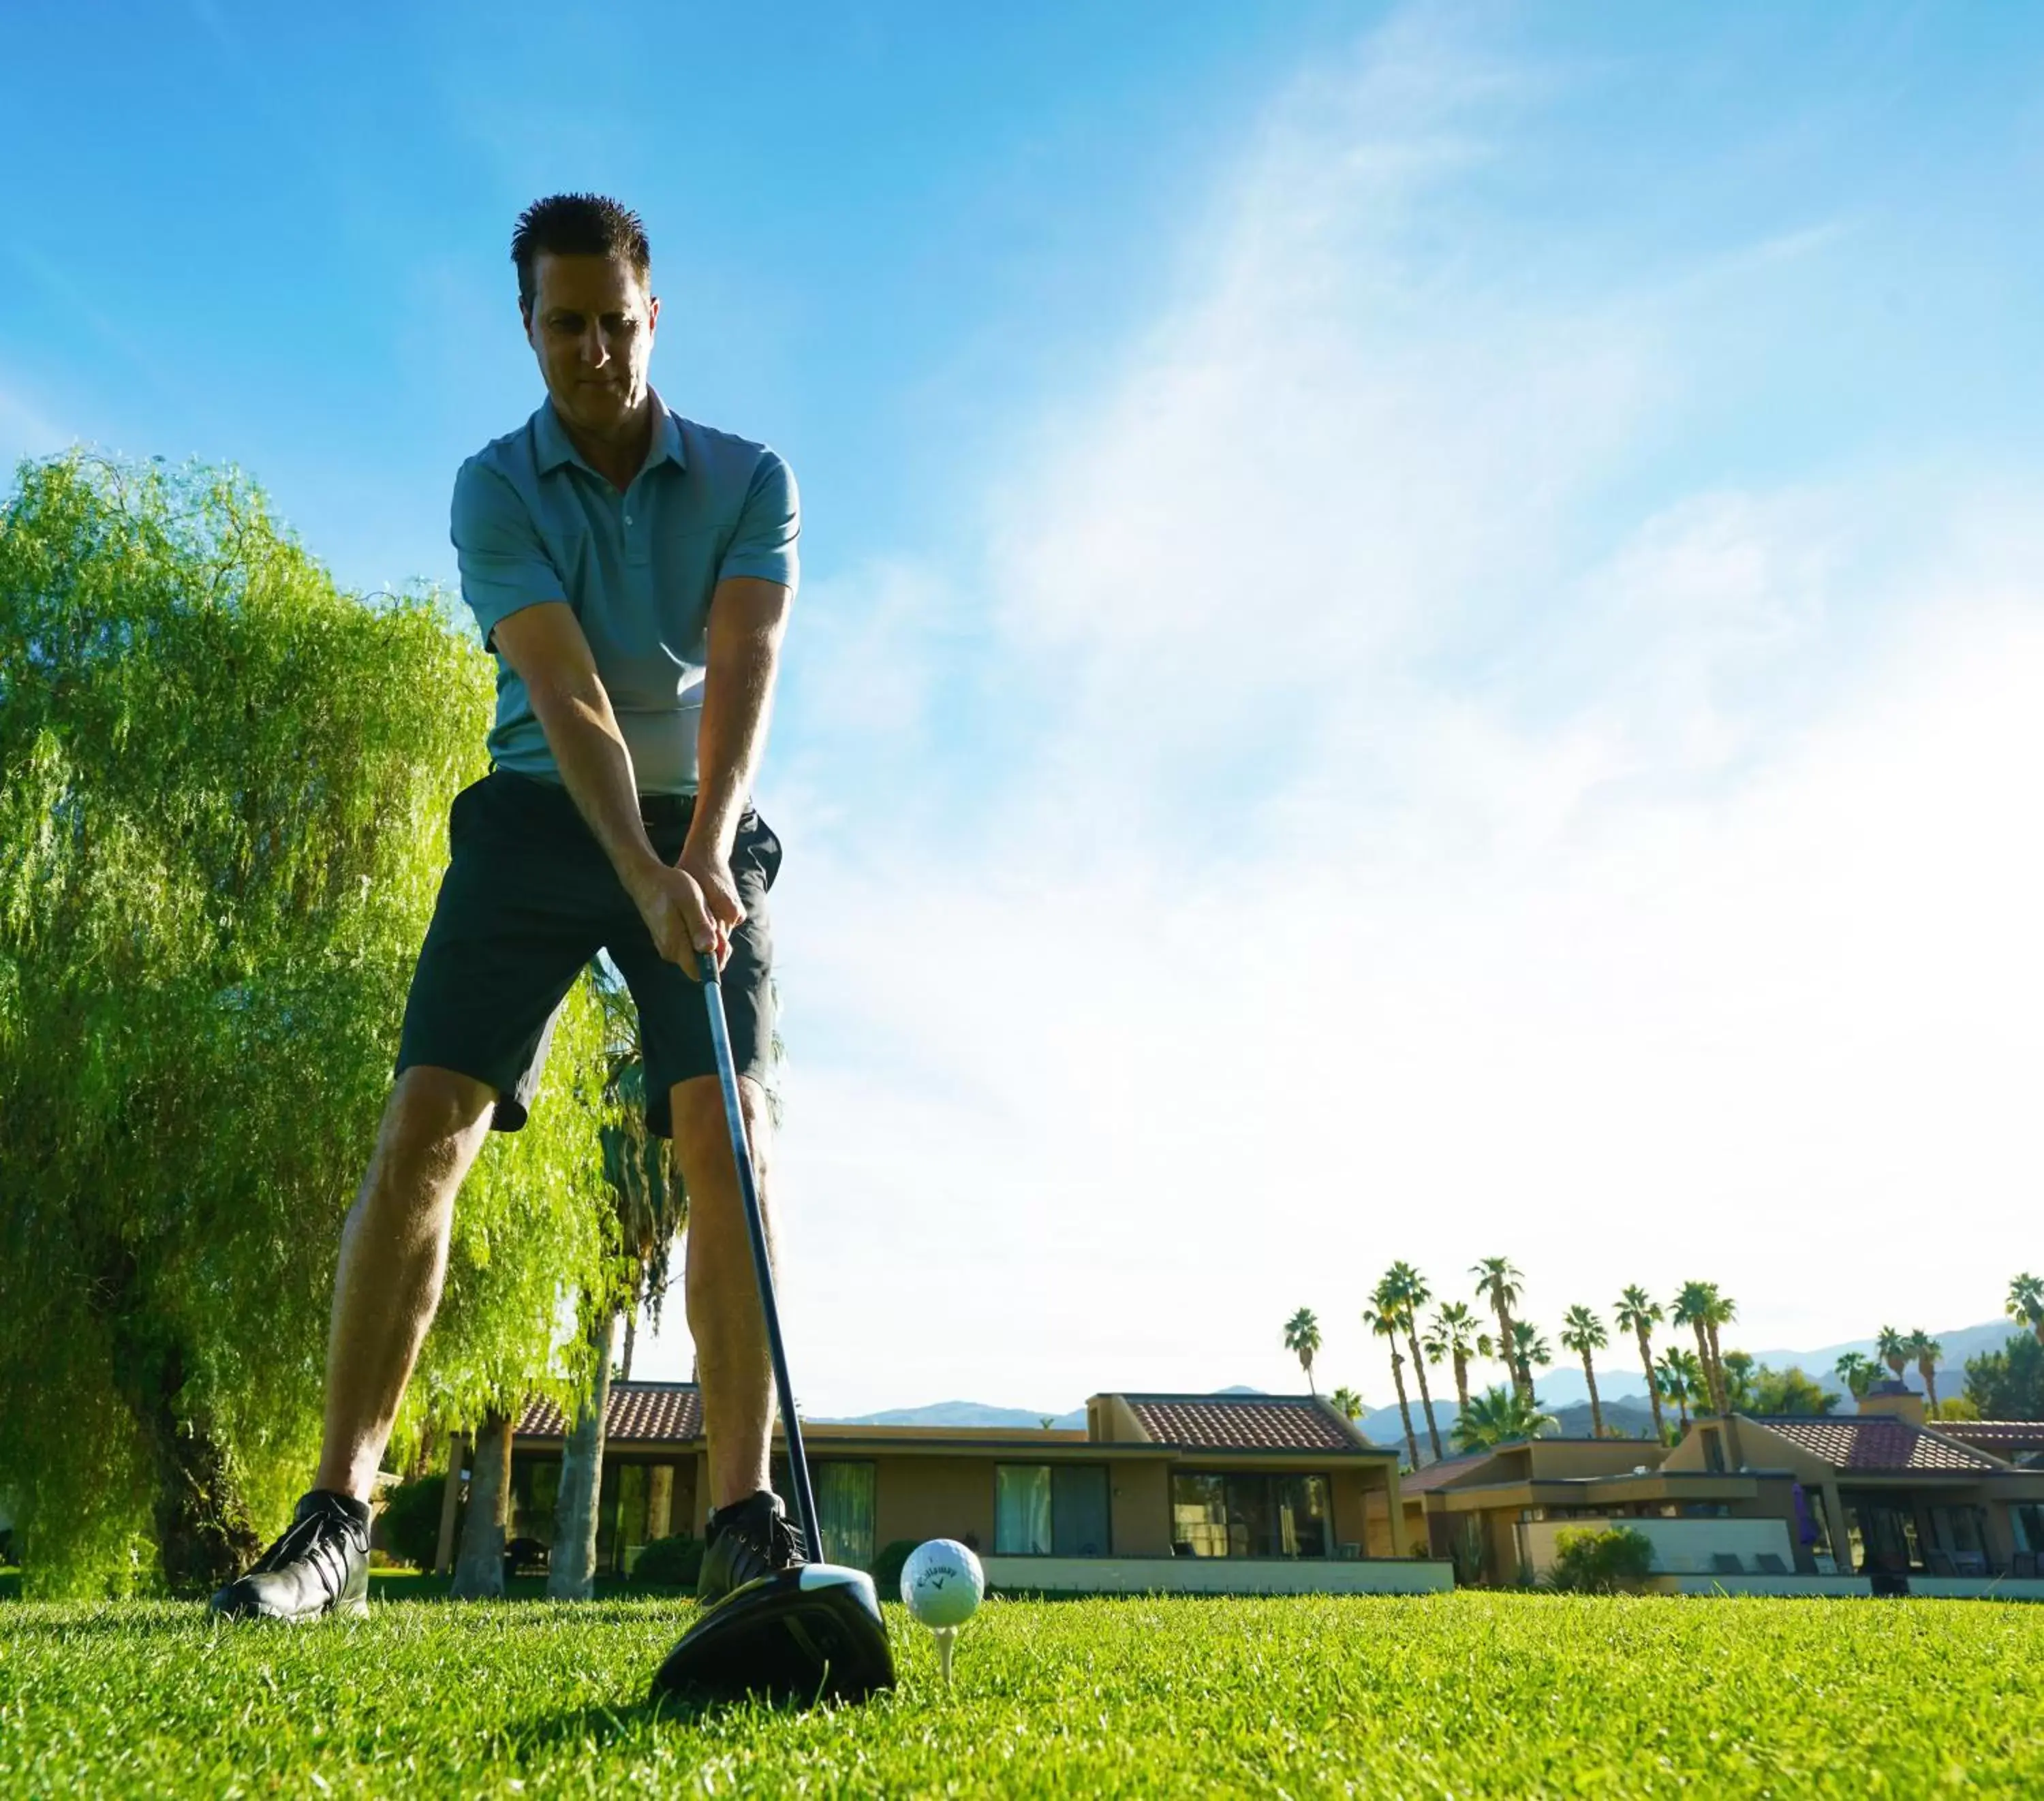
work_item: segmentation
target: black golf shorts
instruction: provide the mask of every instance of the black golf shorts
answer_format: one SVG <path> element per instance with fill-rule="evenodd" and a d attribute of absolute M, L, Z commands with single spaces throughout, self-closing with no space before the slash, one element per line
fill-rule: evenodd
<path fill-rule="evenodd" d="M 522 1127 L 539 1084 L 555 1020 L 576 977 L 601 948 L 609 951 L 636 1004 L 647 1065 L 647 1116 L 652 1133 L 671 1137 L 670 1085 L 716 1073 L 705 1002 L 700 985 L 659 954 L 640 914 L 564 787 L 495 769 L 456 796 L 450 812 L 450 861 L 410 986 L 396 1068 L 448 1067 L 497 1090 L 493 1129 L 512 1132 Z M 770 931 L 764 899 L 780 865 L 780 842 L 749 807 L 739 824 L 731 874 L 746 911 L 721 981 L 738 1073 L 763 1081 L 771 1045 Z M 655 851 L 672 863 L 683 848 L 693 801 L 688 797 L 641 797 L 641 812 Z"/>

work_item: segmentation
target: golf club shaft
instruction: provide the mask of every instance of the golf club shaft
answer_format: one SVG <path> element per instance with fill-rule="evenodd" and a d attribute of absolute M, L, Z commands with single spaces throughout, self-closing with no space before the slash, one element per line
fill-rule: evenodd
<path fill-rule="evenodd" d="M 780 1413 L 786 1437 L 797 1525 L 810 1558 L 820 1561 L 824 1555 L 811 1482 L 779 1323 L 770 1254 L 715 956 L 713 953 L 701 953 L 699 967 L 728 1131 L 752 1252 L 764 1324 L 770 1346 Z"/>

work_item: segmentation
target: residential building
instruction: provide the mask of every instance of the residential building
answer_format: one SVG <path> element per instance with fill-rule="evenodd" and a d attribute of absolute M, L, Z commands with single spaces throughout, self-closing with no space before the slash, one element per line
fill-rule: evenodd
<path fill-rule="evenodd" d="M 826 1556 L 866 1566 L 890 1542 L 951 1536 L 978 1550 L 996 1585 L 1046 1591 L 1112 1588 L 1334 1592 L 1446 1588 L 1447 1569 L 1409 1553 L 1396 1450 L 1375 1446 L 1325 1402 L 1314 1396 L 1104 1393 L 1089 1400 L 1083 1430 L 884 1427 L 804 1423 Z M 709 1506 L 700 1397 L 692 1384 L 617 1382 L 610 1392 L 597 1542 L 598 1568 L 625 1573 L 644 1543 L 673 1533 L 702 1533 Z M 514 1436 L 509 1536 L 550 1545 L 567 1422 L 550 1403 L 527 1407 Z M 451 1513 L 442 1561 L 452 1548 Z"/>

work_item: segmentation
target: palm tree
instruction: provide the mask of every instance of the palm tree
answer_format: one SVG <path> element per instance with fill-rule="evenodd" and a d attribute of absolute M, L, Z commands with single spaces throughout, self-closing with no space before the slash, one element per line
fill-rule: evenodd
<path fill-rule="evenodd" d="M 1842 1354 L 1835 1364 L 1835 1375 L 1845 1385 L 1856 1403 L 1865 1398 L 1879 1373 L 1880 1365 L 1865 1354 L 1854 1350 Z"/>
<path fill-rule="evenodd" d="M 1665 1442 L 1666 1438 L 1651 1346 L 1651 1331 L 1664 1317 L 1662 1308 L 1640 1286 L 1632 1285 L 1623 1290 L 1616 1311 L 1616 1322 L 1620 1330 L 1634 1333 L 1646 1376 L 1657 1442 Z"/>
<path fill-rule="evenodd" d="M 1608 1342 L 1606 1329 L 1600 1318 L 1588 1307 L 1577 1304 L 1568 1308 L 1559 1338 L 1565 1347 L 1577 1353 L 1582 1360 L 1589 1396 L 1593 1436 L 1601 1439 L 1605 1434 L 1593 1361 L 1593 1352 L 1607 1347 Z"/>
<path fill-rule="evenodd" d="M 1678 1327 L 1685 1325 L 1692 1328 L 1696 1344 L 1696 1359 L 1704 1382 L 1703 1396 L 1713 1411 L 1721 1415 L 1724 1410 L 1718 1390 L 1716 1368 L 1709 1337 L 1708 1319 L 1715 1301 L 1714 1285 L 1695 1280 L 1683 1285 L 1671 1309 L 1671 1322 Z"/>
<path fill-rule="evenodd" d="M 1473 1399 L 1456 1422 L 1454 1435 L 1458 1448 L 1466 1450 L 1493 1448 L 1501 1444 L 1535 1438 L 1553 1428 L 1557 1423 L 1535 1403 L 1527 1402 L 1500 1385 L 1491 1388 Z"/>
<path fill-rule="evenodd" d="M 2009 1316 L 2029 1327 L 2041 1343 L 2044 1343 L 2044 1279 L 2025 1272 L 2012 1279 L 2008 1293 L 2005 1310 Z"/>
<path fill-rule="evenodd" d="M 1345 1385 L 1337 1388 L 1327 1398 L 1329 1404 L 1347 1420 L 1353 1422 L 1359 1419 L 1365 1411 L 1365 1404 L 1357 1392 Z"/>
<path fill-rule="evenodd" d="M 1301 1308 L 1286 1322 L 1284 1329 L 1285 1347 L 1295 1354 L 1308 1377 L 1311 1392 L 1317 1394 L 1312 1376 L 1312 1363 L 1323 1340 L 1316 1315 L 1309 1308 Z"/>
<path fill-rule="evenodd" d="M 1674 1399 L 1678 1405 L 1678 1429 L 1685 1433 L 1689 1425 L 1689 1400 L 1706 1400 L 1708 1395 L 1700 1357 L 1679 1346 L 1672 1347 L 1663 1355 L 1657 1376 L 1663 1393 Z"/>
<path fill-rule="evenodd" d="M 1513 1385 L 1523 1397 L 1530 1400 L 1530 1382 L 1522 1381 L 1512 1365 L 1510 1353 L 1514 1342 L 1512 1307 L 1520 1299 L 1523 1277 L 1506 1257 L 1492 1257 L 1481 1259 L 1470 1272 L 1477 1278 L 1477 1296 L 1490 1302 L 1500 1326 L 1496 1354 L 1505 1361 L 1512 1375 Z"/>
<path fill-rule="evenodd" d="M 1924 1383 L 1929 1410 L 1934 1417 L 1938 1404 L 1936 1388 L 1936 1366 L 1943 1354 L 1942 1344 L 1919 1328 L 1910 1333 L 1906 1346 Z"/>
<path fill-rule="evenodd" d="M 1903 1381 L 1904 1369 L 1911 1359 L 1911 1353 L 1909 1341 L 1904 1334 L 1890 1326 L 1883 1326 L 1878 1333 L 1876 1343 L 1876 1357 L 1888 1368 L 1897 1383 Z"/>
<path fill-rule="evenodd" d="M 1470 1404 L 1468 1373 L 1470 1360 L 1487 1341 L 1481 1334 L 1477 1318 L 1466 1304 L 1458 1300 L 1442 1304 L 1422 1344 L 1430 1360 L 1438 1362 L 1445 1357 L 1451 1362 L 1456 1384 L 1458 1411 L 1466 1410 Z"/>
<path fill-rule="evenodd" d="M 1535 1325 L 1525 1320 L 1513 1320 L 1511 1363 L 1518 1382 L 1529 1400 L 1534 1400 L 1534 1370 L 1550 1366 L 1554 1361 L 1552 1348 Z"/>
<path fill-rule="evenodd" d="M 1418 1311 L 1431 1300 L 1431 1288 L 1423 1276 L 1410 1265 L 1402 1261 L 1394 1263 L 1384 1278 L 1378 1292 L 1394 1297 L 1402 1313 L 1407 1345 L 1417 1378 L 1434 1460 L 1438 1462 L 1443 1454 L 1418 1334 Z"/>
<path fill-rule="evenodd" d="M 1362 1321 L 1370 1331 L 1389 1341 L 1394 1386 L 1407 1443 L 1411 1467 L 1416 1470 L 1420 1466 L 1418 1445 L 1403 1380 L 1404 1355 L 1400 1347 L 1404 1323 L 1396 1300 L 1385 1293 L 1381 1283 L 1372 1296 L 1373 1304 L 1362 1311 Z"/>
<path fill-rule="evenodd" d="M 1711 1365 L 1715 1371 L 1720 1412 L 1728 1413 L 1732 1410 L 1727 1373 L 1727 1361 L 1720 1347 L 1719 1332 L 1720 1326 L 1734 1323 L 1737 1317 L 1736 1304 L 1731 1298 L 1722 1294 L 1715 1283 L 1707 1285 L 1710 1300 L 1704 1318 L 1709 1346 Z"/>

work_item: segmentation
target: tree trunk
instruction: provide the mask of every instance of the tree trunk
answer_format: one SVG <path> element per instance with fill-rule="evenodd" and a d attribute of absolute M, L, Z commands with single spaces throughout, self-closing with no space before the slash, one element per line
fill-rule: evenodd
<path fill-rule="evenodd" d="M 1402 1377 L 1403 1357 L 1393 1346 L 1393 1362 L 1395 1388 L 1408 1450 L 1411 1467 L 1416 1471 L 1420 1467 L 1418 1446 Z"/>
<path fill-rule="evenodd" d="M 1458 1418 L 1466 1415 L 1470 1404 L 1468 1382 L 1468 1359 L 1462 1352 L 1457 1351 L 1454 1357 L 1454 1370 L 1458 1396 Z"/>
<path fill-rule="evenodd" d="M 1723 1409 L 1718 1392 L 1716 1379 L 1704 1323 L 1699 1318 L 1692 1323 L 1697 1344 L 1699 1358 L 1705 1379 L 1706 1388 L 1713 1411 L 1722 1418 Z"/>
<path fill-rule="evenodd" d="M 618 1380 L 627 1381 L 630 1380 L 636 1345 L 636 1303 L 624 1312 L 625 1327 Z"/>
<path fill-rule="evenodd" d="M 504 1558 L 509 1496 L 513 1427 L 509 1416 L 494 1412 L 485 1418 L 475 1436 L 471 1453 L 469 1498 L 450 1594 L 456 1599 L 501 1599 L 505 1593 Z"/>
<path fill-rule="evenodd" d="M 178 1404 L 186 1383 L 182 1347 L 178 1342 L 158 1343 L 130 1320 L 117 1322 L 113 1336 L 117 1383 L 149 1450 L 154 1479 L 152 1519 L 162 1574 L 171 1593 L 181 1596 L 207 1593 L 236 1577 L 259 1557 L 263 1548 L 225 1456 L 203 1417 L 180 1415 Z"/>
<path fill-rule="evenodd" d="M 1919 1372 L 1925 1384 L 1930 1414 L 1934 1419 L 1938 1403 L 1936 1389 L 1934 1366 L 1926 1361 L 1919 1364 Z"/>
<path fill-rule="evenodd" d="M 1504 1362 L 1516 1393 L 1522 1399 L 1529 1399 L 1530 1384 L 1523 1378 L 1519 1363 L 1513 1353 L 1512 1319 L 1507 1305 L 1500 1300 L 1496 1304 L 1496 1311 L 1500 1327 L 1499 1354 L 1500 1360 Z"/>
<path fill-rule="evenodd" d="M 1709 1347 L 1709 1377 L 1720 1418 L 1730 1414 L 1728 1384 L 1721 1354 L 1717 1321 L 1712 1318 L 1705 1322 Z"/>
<path fill-rule="evenodd" d="M 463 1434 L 451 1431 L 448 1435 L 448 1465 L 443 1491 L 441 1513 L 433 1571 L 436 1576 L 451 1573 L 455 1557 L 455 1532 L 459 1513 L 461 1467 L 467 1447 Z"/>
<path fill-rule="evenodd" d="M 1430 1389 L 1425 1373 L 1425 1365 L 1416 1337 L 1408 1316 L 1407 1338 L 1419 1381 L 1422 1401 L 1422 1409 L 1427 1427 L 1431 1446 L 1435 1461 L 1441 1461 L 1443 1453 L 1431 1399 Z"/>
<path fill-rule="evenodd" d="M 1593 1436 L 1600 1439 L 1606 1436 L 1600 1408 L 1600 1402 L 1596 1383 L 1590 1350 L 1586 1347 L 1581 1353 L 1590 1402 Z"/>
<path fill-rule="evenodd" d="M 1656 1442 L 1665 1446 L 1666 1442 L 1659 1387 L 1654 1366 L 1649 1337 L 1644 1325 L 1636 1327 L 1635 1335 L 1646 1380 Z"/>
<path fill-rule="evenodd" d="M 592 1597 L 601 1493 L 601 1471 L 605 1440 L 605 1419 L 610 1387 L 610 1361 L 616 1317 L 605 1311 L 592 1331 L 594 1375 L 580 1404 L 564 1449 L 555 1507 L 548 1585 L 550 1599 L 586 1600 Z"/>

